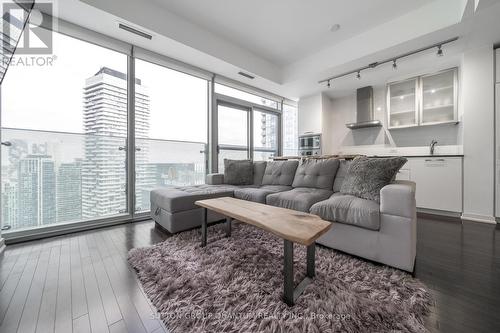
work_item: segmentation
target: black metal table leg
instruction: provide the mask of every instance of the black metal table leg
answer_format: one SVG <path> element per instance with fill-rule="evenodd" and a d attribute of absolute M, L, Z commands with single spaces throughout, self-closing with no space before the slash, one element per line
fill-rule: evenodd
<path fill-rule="evenodd" d="M 312 278 L 315 276 L 315 245 L 314 241 L 311 245 L 307 246 L 307 255 L 306 253 L 307 267 L 306 276 Z"/>
<path fill-rule="evenodd" d="M 292 306 L 294 303 L 294 297 L 293 274 L 293 242 L 285 239 L 284 242 L 284 300 L 287 305 Z"/>
<path fill-rule="evenodd" d="M 227 219 L 226 217 L 226 237 L 230 237 L 231 235 L 231 225 L 232 219 L 228 217 Z"/>
<path fill-rule="evenodd" d="M 204 217 L 202 223 L 201 229 L 202 237 L 202 242 L 201 246 L 204 247 L 206 246 L 207 242 L 207 217 L 208 213 L 206 212 L 208 211 L 205 207 L 204 210 Z"/>
<path fill-rule="evenodd" d="M 295 302 L 312 280 L 315 275 L 315 243 L 307 246 L 306 259 L 306 276 L 294 289 L 293 270 L 293 242 L 288 240 L 284 240 L 284 300 L 287 305 L 293 306 Z"/>

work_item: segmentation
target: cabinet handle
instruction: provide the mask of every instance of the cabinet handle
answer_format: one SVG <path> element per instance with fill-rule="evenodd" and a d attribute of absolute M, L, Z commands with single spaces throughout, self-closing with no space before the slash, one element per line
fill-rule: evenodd
<path fill-rule="evenodd" d="M 445 162 L 446 160 L 442 158 L 438 158 L 440 159 L 433 159 L 435 160 L 431 159 L 425 159 L 425 162 L 430 162 L 434 161 L 441 162 Z"/>

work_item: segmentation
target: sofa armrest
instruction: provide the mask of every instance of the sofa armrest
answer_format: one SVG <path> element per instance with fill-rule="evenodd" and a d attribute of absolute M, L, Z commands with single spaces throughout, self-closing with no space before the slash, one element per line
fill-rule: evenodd
<path fill-rule="evenodd" d="M 219 185 L 224 184 L 224 174 L 217 173 L 213 173 L 211 174 L 207 174 L 206 177 L 206 184 L 211 185 Z"/>
<path fill-rule="evenodd" d="M 416 215 L 416 208 L 415 191 L 416 187 L 414 182 L 408 181 L 396 181 L 382 188 L 380 194 L 380 213 L 385 214 L 411 218 L 413 219 Z"/>

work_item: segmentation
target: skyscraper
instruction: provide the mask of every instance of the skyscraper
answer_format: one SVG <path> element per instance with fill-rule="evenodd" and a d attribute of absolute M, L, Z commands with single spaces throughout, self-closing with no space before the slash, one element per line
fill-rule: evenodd
<path fill-rule="evenodd" d="M 59 165 L 57 173 L 57 222 L 65 222 L 79 220 L 82 218 L 82 201 L 81 180 L 82 164 L 81 160 L 76 160 L 75 162 L 67 163 L 63 163 Z"/>
<path fill-rule="evenodd" d="M 85 157 L 82 167 L 82 218 L 87 219 L 120 213 L 126 211 L 126 152 L 125 148 L 127 132 L 127 82 L 125 74 L 109 68 L 103 67 L 93 76 L 87 79 L 84 88 L 84 120 L 85 146 Z M 149 129 L 149 97 L 146 89 L 141 83 L 141 79 L 136 79 L 135 86 L 135 102 L 136 136 L 143 137 L 148 137 Z M 136 172 L 137 176 L 136 186 L 137 190 L 148 186 L 148 177 L 144 176 L 143 168 L 145 164 L 147 153 L 147 147 L 141 147 L 141 150 L 136 151 Z M 138 196 L 136 206 L 141 207 L 141 196 Z"/>
<path fill-rule="evenodd" d="M 17 224 L 14 229 L 38 226 L 55 223 L 56 219 L 56 197 L 55 186 L 56 180 L 54 162 L 50 155 L 38 155 L 32 154 L 22 158 L 19 162 L 19 174 L 18 185 L 19 183 L 18 213 Z"/>

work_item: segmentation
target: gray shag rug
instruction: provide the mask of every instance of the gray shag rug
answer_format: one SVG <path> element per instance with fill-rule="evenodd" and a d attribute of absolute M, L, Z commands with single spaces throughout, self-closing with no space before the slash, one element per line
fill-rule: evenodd
<path fill-rule="evenodd" d="M 282 302 L 283 274 L 283 240 L 267 232 L 242 223 L 234 222 L 231 238 L 225 238 L 223 224 L 216 225 L 208 228 L 208 245 L 204 248 L 200 247 L 200 229 L 177 234 L 154 246 L 134 249 L 129 252 L 129 263 L 134 267 L 146 293 L 159 312 L 167 327 L 173 332 L 370 332 L 426 332 L 423 322 L 431 303 L 430 295 L 423 284 L 402 271 L 364 261 L 330 249 L 318 246 L 316 250 L 316 276 L 292 308 Z M 300 281 L 305 273 L 305 247 L 295 244 L 294 253 L 295 282 Z"/>

